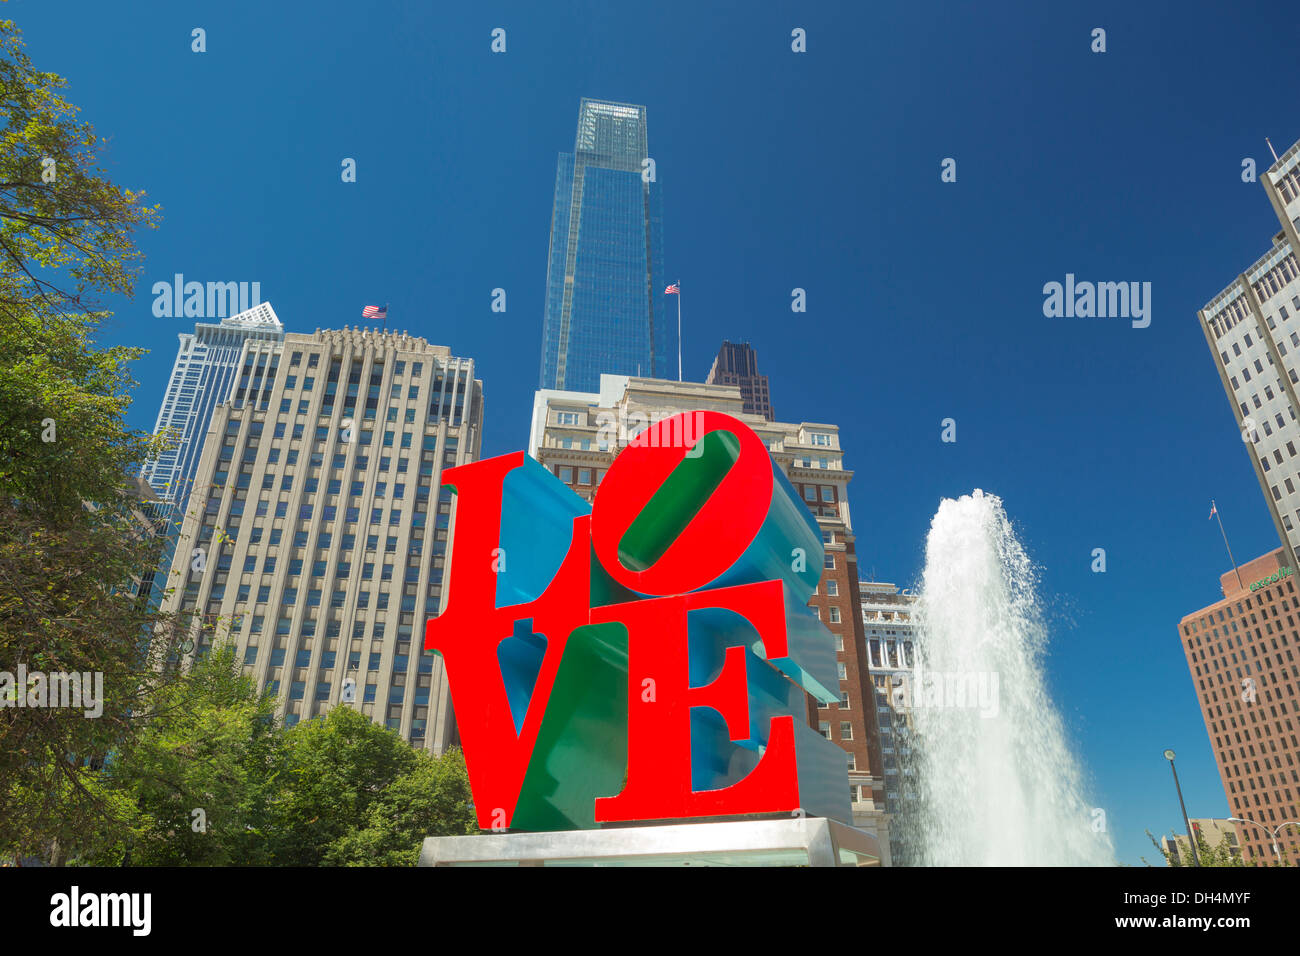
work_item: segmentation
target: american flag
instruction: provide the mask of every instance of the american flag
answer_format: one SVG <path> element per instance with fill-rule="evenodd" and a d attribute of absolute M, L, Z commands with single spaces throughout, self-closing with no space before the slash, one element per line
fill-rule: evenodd
<path fill-rule="evenodd" d="M 382 319 L 387 317 L 387 305 L 383 306 L 368 305 L 363 308 L 362 314 L 363 318 L 377 318 Z"/>
<path fill-rule="evenodd" d="M 675 294 L 679 295 L 680 293 L 679 285 L 675 283 L 669 285 L 666 289 L 664 294 Z"/>
<path fill-rule="evenodd" d="M 1212 506 L 1211 511 L 1209 517 L 1212 518 L 1217 514 L 1217 508 L 1212 500 Z"/>

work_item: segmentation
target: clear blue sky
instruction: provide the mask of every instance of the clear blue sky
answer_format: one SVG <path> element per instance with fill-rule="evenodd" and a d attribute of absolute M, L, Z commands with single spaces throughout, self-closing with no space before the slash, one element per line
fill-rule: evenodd
<path fill-rule="evenodd" d="M 144 189 L 164 207 L 162 228 L 141 237 L 148 261 L 134 300 L 108 303 L 117 312 L 108 340 L 149 346 L 130 423 L 151 430 L 184 319 L 154 319 L 150 286 L 179 272 L 199 281 L 257 281 L 291 332 L 359 323 L 363 304 L 391 302 L 390 323 L 477 359 L 486 394 L 485 454 L 524 448 L 536 377 L 556 153 L 571 149 L 580 96 L 647 104 L 650 141 L 664 195 L 666 269 L 683 283 L 686 377 L 703 378 L 722 338 L 747 339 L 757 348 L 779 418 L 840 424 L 862 568 L 909 585 L 920 574 L 925 534 L 940 499 L 981 487 L 1001 495 L 1041 573 L 1053 628 L 1050 679 L 1125 863 L 1155 856 L 1142 833 L 1182 826 L 1163 748 L 1175 747 L 1190 814 L 1225 817 L 1227 806 L 1175 629 L 1180 617 L 1215 600 L 1226 559 L 1208 504 L 1215 497 L 1240 560 L 1279 546 L 1194 313 L 1266 249 L 1278 227 L 1261 187 L 1239 178 L 1244 156 L 1267 166 L 1266 134 L 1280 151 L 1300 137 L 1300 117 L 1269 91 L 1294 53 L 1293 4 L 1065 3 L 453 3 L 79 2 L 12 0 L 0 12 L 18 21 L 36 65 L 69 78 L 69 97 L 111 142 L 108 171 L 120 185 Z M 1041 286 L 1070 272 L 1082 279 L 1152 282 L 1153 323 L 1141 331 L 1118 319 L 1045 319 Z M 791 288 L 807 289 L 807 315 L 790 313 Z M 358 183 L 340 182 L 342 158 L 358 160 Z M 1107 53 L 1090 53 L 1090 30 L 1107 29 Z M 507 29 L 507 53 L 489 52 L 492 28 Z M 957 159 L 957 183 L 940 183 L 942 158 Z M 1107 549 L 1108 573 L 1090 573 L 1094 547 Z M 790 52 L 792 28 L 807 30 L 807 54 Z M 207 53 L 191 53 L 191 28 L 207 30 Z M 955 418 L 958 442 L 940 443 L 940 421 Z M 507 313 L 489 311 L 494 287 L 507 289 Z"/>

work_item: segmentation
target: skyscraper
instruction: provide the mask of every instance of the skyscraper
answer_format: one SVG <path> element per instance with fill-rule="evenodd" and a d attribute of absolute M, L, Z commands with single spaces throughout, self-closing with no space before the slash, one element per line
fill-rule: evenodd
<path fill-rule="evenodd" d="M 251 340 L 277 342 L 284 338 L 284 328 L 268 302 L 215 322 L 195 324 L 194 333 L 179 333 L 180 344 L 153 433 L 170 435 L 171 447 L 143 465 L 141 475 L 157 497 L 145 506 L 165 531 L 159 569 L 144 576 L 142 590 L 155 604 L 161 600 L 174 554 L 179 522 L 186 506 L 214 408 L 228 399 L 231 385 L 238 370 L 244 343 Z"/>
<path fill-rule="evenodd" d="M 213 323 L 196 323 L 194 333 L 179 333 L 180 345 L 154 431 L 154 435 L 167 433 L 174 437 L 175 446 L 144 465 L 142 474 L 161 501 L 183 505 L 194 477 L 213 410 L 217 404 L 227 400 L 245 342 L 249 340 L 278 341 L 284 338 L 283 327 L 269 303 L 262 303 L 248 310 Z"/>
<path fill-rule="evenodd" d="M 868 663 L 875 690 L 882 755 L 886 808 L 893 818 L 890 834 L 893 865 L 909 864 L 915 859 L 906 843 L 911 829 L 900 825 L 900 818 L 908 818 L 918 796 L 911 738 L 911 705 L 915 687 L 908 687 L 915 679 L 919 634 L 917 630 L 915 596 L 889 583 L 860 581 L 861 608 Z"/>
<path fill-rule="evenodd" d="M 440 658 L 423 652 L 424 623 L 440 609 L 451 516 L 451 491 L 441 488 L 442 469 L 474 460 L 478 455 L 483 399 L 472 361 L 404 333 L 345 329 L 286 335 L 282 341 L 247 340 L 227 400 L 216 407 L 199 462 L 166 611 L 194 612 L 193 651 L 200 656 L 217 643 L 233 643 L 248 675 L 275 695 L 286 724 L 321 715 L 334 706 L 351 706 L 436 754 L 454 738 L 454 723 Z"/>
<path fill-rule="evenodd" d="M 1300 566 L 1300 432 L 1298 386 L 1300 382 L 1300 271 L 1294 250 L 1300 247 L 1300 143 L 1294 145 L 1259 178 L 1282 228 L 1273 238 L 1273 246 L 1197 313 L 1241 436 L 1291 567 Z"/>
<path fill-rule="evenodd" d="M 675 323 L 669 322 L 665 306 L 661 199 L 647 143 L 646 107 L 585 98 L 581 100 L 574 152 L 559 155 L 551 227 L 541 355 L 540 388 L 597 391 L 601 373 L 670 377 L 675 373 L 677 338 Z"/>
<path fill-rule="evenodd" d="M 739 385 L 746 413 L 761 415 L 768 421 L 773 421 L 775 417 L 771 404 L 767 376 L 758 372 L 757 356 L 755 350 L 747 343 L 735 344 L 724 340 L 705 381 L 709 384 Z"/>
<path fill-rule="evenodd" d="M 1279 850 L 1286 852 L 1292 866 L 1300 856 L 1300 827 L 1281 825 L 1300 820 L 1300 732 L 1293 719 L 1300 704 L 1300 633 L 1296 620 L 1298 595 L 1292 566 L 1285 565 L 1285 549 L 1277 549 L 1220 576 L 1222 599 L 1181 619 L 1180 638 L 1232 817 L 1242 820 L 1235 827 L 1248 864 L 1276 863 Z"/>

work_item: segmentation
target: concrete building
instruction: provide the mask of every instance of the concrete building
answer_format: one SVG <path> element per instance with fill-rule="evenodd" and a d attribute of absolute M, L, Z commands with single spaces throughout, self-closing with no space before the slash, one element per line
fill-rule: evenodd
<path fill-rule="evenodd" d="M 248 674 L 276 694 L 287 725 L 343 705 L 355 707 L 416 745 L 438 754 L 454 737 L 454 720 L 439 658 L 422 652 L 424 622 L 439 611 L 450 527 L 451 492 L 440 488 L 442 469 L 478 458 L 483 405 L 482 386 L 474 377 L 474 362 L 405 333 L 348 328 L 245 341 L 227 402 L 215 407 L 196 473 L 189 512 L 184 519 L 167 610 L 194 611 L 193 652 L 202 656 L 217 642 L 232 641 Z"/>
<path fill-rule="evenodd" d="M 858 586 L 857 559 L 847 489 L 854 472 L 844 469 L 838 426 L 830 424 L 772 422 L 744 411 L 742 393 L 737 385 L 713 385 L 605 374 L 598 393 L 546 390 L 536 393 L 528 452 L 589 502 L 619 448 L 648 425 L 678 413 L 699 410 L 721 411 L 746 423 L 764 442 L 778 465 L 794 485 L 821 527 L 826 553 L 822 580 L 809 604 L 837 639 L 842 701 L 828 707 L 810 707 L 809 720 L 846 751 L 855 822 L 877 833 L 883 849 L 890 842 L 875 693 L 868 667 Z"/>
<path fill-rule="evenodd" d="M 284 336 L 283 326 L 269 303 L 262 303 L 248 310 L 215 322 L 195 324 L 193 333 L 179 333 L 180 344 L 154 430 L 154 435 L 171 435 L 175 441 L 171 448 L 145 463 L 141 472 L 160 501 L 183 506 L 198 468 L 199 458 L 215 406 L 227 400 L 247 341 L 279 342 Z"/>
<path fill-rule="evenodd" d="M 163 539 L 159 567 L 144 576 L 142 592 L 154 606 L 161 606 L 175 550 L 181 517 L 185 511 L 215 406 L 228 399 L 246 341 L 278 342 L 284 338 L 284 329 L 270 304 L 265 302 L 215 322 L 196 322 L 193 333 L 179 332 L 179 347 L 160 408 L 153 434 L 169 436 L 169 448 L 143 464 L 140 476 L 154 492 L 146 507 L 151 518 L 158 522 Z"/>
<path fill-rule="evenodd" d="M 901 590 L 892 583 L 860 581 L 861 608 L 868 667 L 873 681 L 881 745 L 886 809 L 896 825 L 891 829 L 891 856 L 895 865 L 907 862 L 909 854 L 904 842 L 905 828 L 898 826 L 899 817 L 907 813 L 909 804 L 918 797 L 910 736 L 912 725 L 910 681 L 916 666 L 919 636 L 915 614 L 915 599 L 910 590 Z"/>
<path fill-rule="evenodd" d="M 1189 820 L 1193 833 L 1202 836 L 1209 847 L 1215 848 L 1226 841 L 1234 856 L 1241 857 L 1241 852 L 1234 823 L 1230 820 L 1209 818 L 1193 818 Z M 1166 854 L 1167 865 L 1176 865 L 1190 866 L 1194 865 L 1187 835 L 1179 834 L 1172 838 L 1168 836 L 1162 836 L 1160 843 L 1162 851 Z"/>
<path fill-rule="evenodd" d="M 1235 825 L 1248 864 L 1274 861 L 1272 830 L 1289 821 L 1300 821 L 1300 727 L 1296 726 L 1300 684 L 1300 616 L 1293 567 L 1285 563 L 1287 549 L 1279 549 L 1220 576 L 1222 599 L 1183 618 L 1178 628 L 1232 817 L 1251 821 Z M 1300 826 L 1287 826 L 1278 835 L 1279 846 L 1287 852 L 1291 866 L 1300 861 Z"/>
<path fill-rule="evenodd" d="M 724 340 L 706 378 L 706 384 L 736 385 L 740 388 L 745 412 L 758 415 L 769 421 L 774 421 L 775 415 L 771 404 L 767 375 L 758 373 L 757 354 L 748 343 L 737 344 Z"/>
<path fill-rule="evenodd" d="M 1258 179 L 1282 227 L 1269 249 L 1197 313 L 1204 335 L 1279 536 L 1284 545 L 1287 565 L 1296 568 L 1300 537 L 1300 424 L 1297 420 L 1297 386 L 1300 382 L 1300 271 L 1295 252 L 1300 243 L 1300 146 L 1297 142 Z"/>

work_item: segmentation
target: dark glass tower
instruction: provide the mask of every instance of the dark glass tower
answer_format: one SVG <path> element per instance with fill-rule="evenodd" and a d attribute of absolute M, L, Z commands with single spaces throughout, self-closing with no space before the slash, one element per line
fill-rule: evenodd
<path fill-rule="evenodd" d="M 645 107 L 584 98 L 581 102 L 574 152 L 559 155 L 551 228 L 540 374 L 540 387 L 597 392 L 601 373 L 667 378 L 675 373 L 677 343 L 675 321 L 668 321 L 664 292 L 668 282 L 663 273 L 661 203 L 658 185 L 643 173 L 643 161 L 649 158 Z"/>
<path fill-rule="evenodd" d="M 759 373 L 756 352 L 748 343 L 737 344 L 724 340 L 705 381 L 706 384 L 738 385 L 742 396 L 744 412 L 761 415 L 768 421 L 776 420 L 770 400 L 768 376 Z"/>

